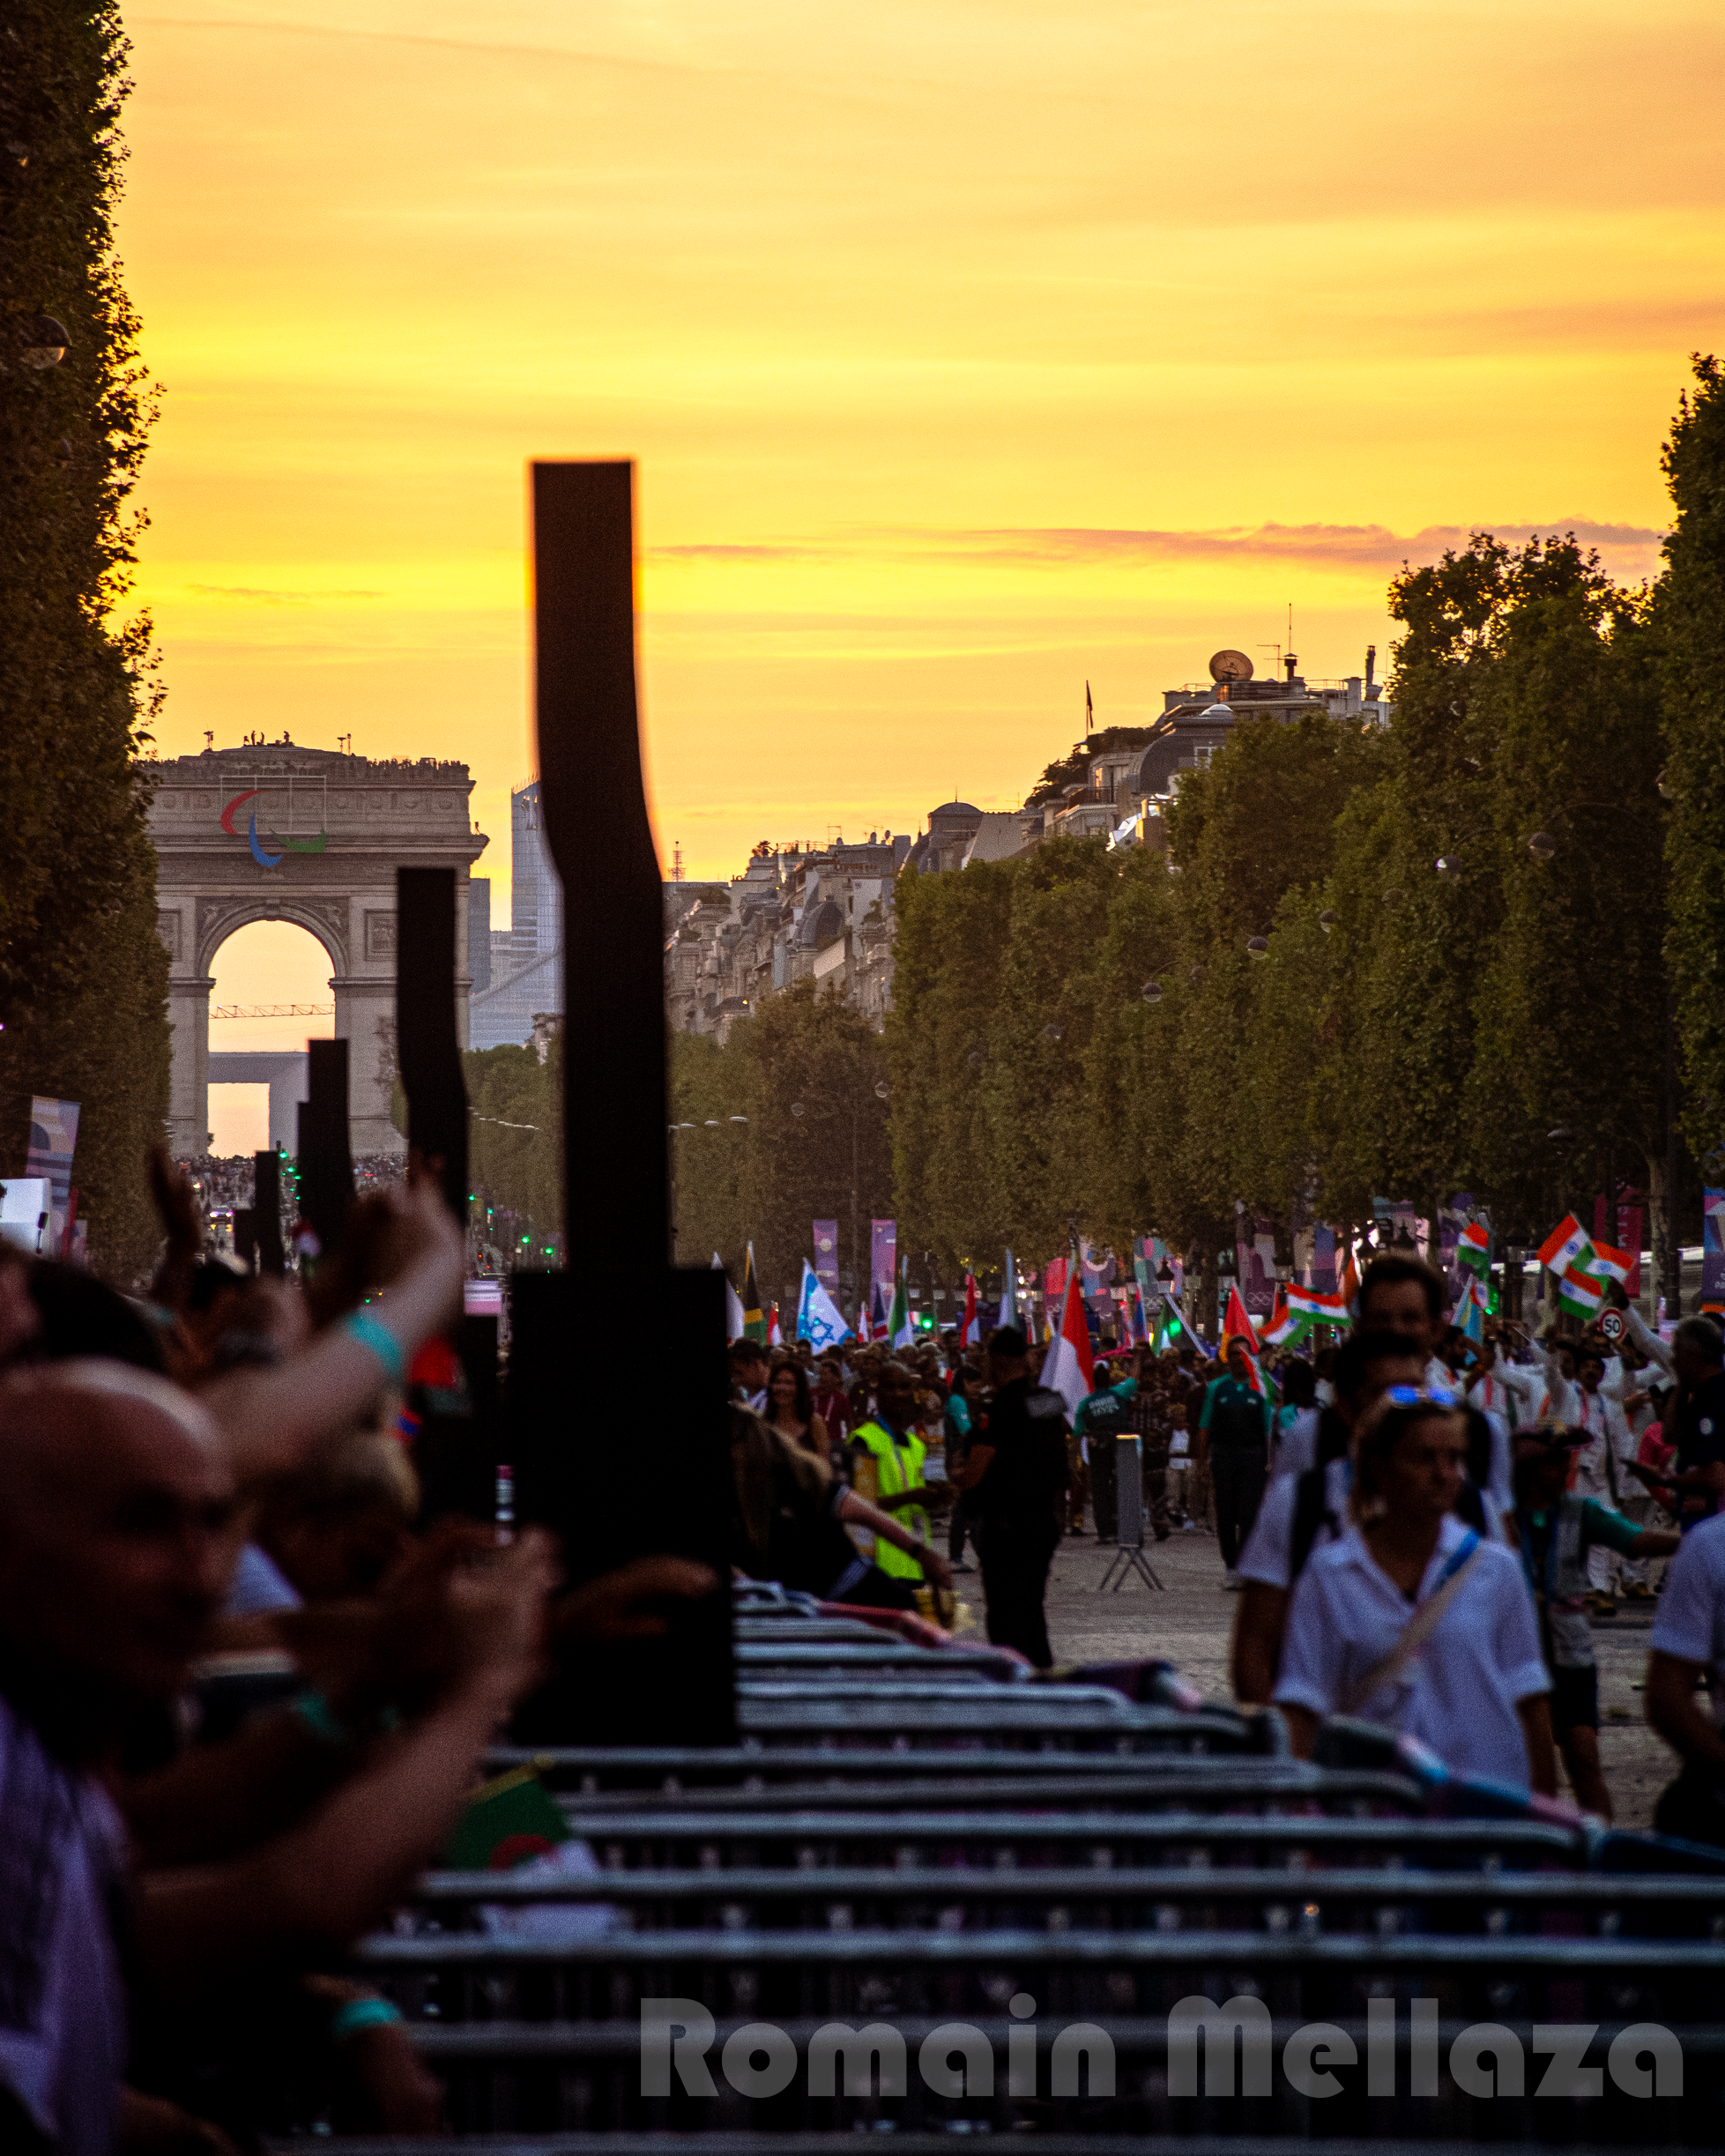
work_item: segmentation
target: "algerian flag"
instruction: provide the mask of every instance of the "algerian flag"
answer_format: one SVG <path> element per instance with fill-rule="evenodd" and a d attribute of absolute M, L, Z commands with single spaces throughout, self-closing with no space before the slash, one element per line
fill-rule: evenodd
<path fill-rule="evenodd" d="M 1571 1265 L 1559 1276 L 1558 1290 L 1558 1306 L 1573 1314 L 1589 1319 L 1599 1312 L 1604 1298 L 1603 1284 L 1596 1276 L 1576 1265 Z"/>
<path fill-rule="evenodd" d="M 908 1293 L 908 1259 L 896 1281 L 892 1309 L 888 1322 L 889 1344 L 895 1353 L 902 1348 L 915 1345 L 915 1328 L 909 1308 Z"/>
<path fill-rule="evenodd" d="M 768 1337 L 767 1320 L 756 1278 L 752 1239 L 747 1245 L 743 1300 L 744 1320 L 743 1331 L 747 1337 L 765 1344 Z"/>
<path fill-rule="evenodd" d="M 797 1327 L 797 1338 L 809 1341 L 818 1356 L 851 1335 L 838 1308 L 807 1260 L 804 1260 Z"/>
<path fill-rule="evenodd" d="M 1539 1264 L 1561 1276 L 1589 1247 L 1589 1238 L 1573 1216 L 1565 1216 L 1538 1251 Z"/>
<path fill-rule="evenodd" d="M 726 1338 L 733 1342 L 745 1334 L 745 1315 L 742 1305 L 726 1273 L 725 1279 L 726 1312 Z M 712 1260 L 712 1269 L 725 1270 L 719 1254 L 715 1251 Z"/>
<path fill-rule="evenodd" d="M 1461 1264 L 1474 1275 L 1483 1277 L 1490 1271 L 1491 1238 L 1487 1230 L 1482 1224 L 1475 1223 L 1463 1228 L 1458 1239 L 1457 1254 Z"/>
<path fill-rule="evenodd" d="M 1608 1278 L 1622 1284 L 1626 1282 L 1637 1261 L 1631 1253 L 1603 1243 L 1595 1242 L 1591 1245 L 1591 1253 L 1585 1261 L 1583 1268 L 1597 1276 Z"/>

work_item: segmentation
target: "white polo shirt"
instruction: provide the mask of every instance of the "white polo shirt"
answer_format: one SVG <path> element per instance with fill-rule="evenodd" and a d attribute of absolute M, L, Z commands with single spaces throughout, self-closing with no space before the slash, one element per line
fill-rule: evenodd
<path fill-rule="evenodd" d="M 1501 1543 L 1482 1542 L 1460 1587 L 1429 1638 L 1397 1675 L 1355 1710 L 1363 1718 L 1421 1738 L 1454 1771 L 1528 1789 L 1530 1779 L 1516 1703 L 1551 1689 L 1541 1653 L 1537 1618 L 1519 1555 Z M 1416 1607 L 1432 1594 L 1470 1530 L 1453 1516 L 1446 1517 L 1414 1605 L 1377 1565 L 1357 1528 L 1312 1554 L 1292 1592 L 1275 1699 L 1326 1716 L 1337 1711 L 1344 1693 L 1393 1648 Z"/>
<path fill-rule="evenodd" d="M 1278 1475 L 1264 1494 L 1253 1529 L 1242 1551 L 1238 1568 L 1241 1577 L 1286 1590 L 1289 1584 L 1300 1475 L 1296 1471 Z M 1325 1508 L 1345 1533 L 1352 1464 L 1344 1455 L 1325 1464 Z M 1320 1517 L 1312 1549 L 1336 1539 L 1336 1532 Z"/>
<path fill-rule="evenodd" d="M 1648 1641 L 1651 1648 L 1688 1662 L 1707 1666 L 1712 1669 L 1714 1720 L 1725 1727 L 1725 1514 L 1717 1514 L 1685 1534 L 1679 1550 L 1671 1560 Z"/>

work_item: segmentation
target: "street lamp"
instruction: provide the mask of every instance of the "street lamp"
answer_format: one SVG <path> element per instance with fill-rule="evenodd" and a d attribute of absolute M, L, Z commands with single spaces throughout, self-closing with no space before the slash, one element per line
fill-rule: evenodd
<path fill-rule="evenodd" d="M 1153 1006 L 1159 1004 L 1163 995 L 1162 986 L 1159 981 L 1152 979 L 1145 983 L 1141 991 L 1142 1000 L 1148 1004 Z"/>
<path fill-rule="evenodd" d="M 1321 931 L 1327 935 L 1332 933 L 1336 924 L 1337 917 L 1334 910 L 1326 909 L 1318 916 L 1318 922 Z"/>
<path fill-rule="evenodd" d="M 65 326 L 51 316 L 33 313 L 16 317 L 14 328 L 21 364 L 35 371 L 44 371 L 63 361 L 70 341 Z"/>
<path fill-rule="evenodd" d="M 1538 861 L 1548 862 L 1553 858 L 1557 850 L 1557 842 L 1550 834 L 1543 829 L 1532 835 L 1528 841 L 1528 852 Z"/>
<path fill-rule="evenodd" d="M 1248 940 L 1245 948 L 1250 957 L 1259 961 L 1267 960 L 1269 954 L 1268 940 L 1262 936 L 1255 936 Z"/>
<path fill-rule="evenodd" d="M 1447 854 L 1438 858 L 1435 866 L 1437 874 L 1441 880 L 1453 882 L 1461 881 L 1462 875 L 1462 866 L 1460 858 Z"/>

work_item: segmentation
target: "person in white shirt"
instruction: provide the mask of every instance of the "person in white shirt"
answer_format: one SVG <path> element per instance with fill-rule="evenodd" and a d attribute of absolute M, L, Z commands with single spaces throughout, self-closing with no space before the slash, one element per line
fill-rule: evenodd
<path fill-rule="evenodd" d="M 1650 1638 L 1644 1710 L 1650 1727 L 1677 1751 L 1682 1763 L 1679 1777 L 1661 1795 L 1654 1817 L 1656 1832 L 1691 1840 L 1725 1846 L 1725 1514 L 1719 1514 L 1692 1528 L 1671 1560 Z M 1696 1687 L 1710 1674 L 1710 1711 Z"/>
<path fill-rule="evenodd" d="M 1359 1416 L 1393 1386 L 1418 1387 L 1424 1363 L 1416 1343 L 1392 1334 L 1354 1333 L 1336 1353 L 1334 1363 L 1335 1404 L 1323 1414 L 1312 1468 L 1278 1475 L 1267 1491 L 1238 1565 L 1243 1585 L 1230 1658 L 1235 1697 L 1244 1705 L 1268 1704 L 1275 1686 L 1291 1588 L 1314 1549 L 1346 1532 L 1351 1468 L 1348 1442 Z"/>
<path fill-rule="evenodd" d="M 1509 1359 L 1498 1334 L 1488 1332 L 1479 1349 L 1480 1371 L 1467 1391 L 1469 1403 L 1481 1411 L 1500 1417 L 1511 1430 L 1535 1423 L 1546 1384 L 1543 1370 Z"/>
<path fill-rule="evenodd" d="M 1587 1442 L 1577 1453 L 1572 1489 L 1614 1513 L 1621 1512 L 1625 1488 L 1635 1486 L 1625 1464 L 1635 1456 L 1636 1442 L 1619 1400 L 1606 1387 L 1607 1359 L 1602 1351 L 1585 1343 L 1576 1355 L 1576 1381 L 1571 1392 L 1574 1426 L 1587 1432 Z M 1587 1576 L 1590 1593 L 1614 1606 L 1612 1572 L 1614 1562 L 1623 1564 L 1625 1580 L 1645 1580 L 1646 1560 L 1621 1559 L 1607 1547 L 1595 1543 L 1587 1552 Z"/>
<path fill-rule="evenodd" d="M 1502 1543 L 1488 1542 L 1453 1516 L 1466 1478 L 1467 1431 L 1462 1416 L 1425 1399 L 1402 1405 L 1388 1395 L 1366 1412 L 1356 1433 L 1350 1528 L 1341 1539 L 1314 1552 L 1293 1593 L 1275 1699 L 1287 1714 L 1294 1751 L 1310 1758 L 1320 1720 L 1335 1714 L 1359 1715 L 1421 1739 L 1454 1771 L 1517 1788 L 1556 1794 L 1556 1765 L 1549 1699 L 1550 1682 L 1542 1656 L 1536 1612 L 1518 1555 Z"/>

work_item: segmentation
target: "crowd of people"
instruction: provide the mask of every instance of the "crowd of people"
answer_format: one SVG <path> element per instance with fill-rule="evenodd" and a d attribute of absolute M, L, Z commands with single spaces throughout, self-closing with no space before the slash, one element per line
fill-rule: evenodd
<path fill-rule="evenodd" d="M 339 2130 L 435 2131 L 440 2099 L 393 2006 L 341 1974 L 352 1941 L 385 1918 L 457 1827 L 499 1734 L 530 1725 L 535 1701 L 573 1699 L 611 1643 L 672 1631 L 688 1605 L 730 1591 L 718 1569 L 680 1556 L 645 1557 L 571 1585 L 540 1528 L 427 1510 L 406 1402 L 462 1308 L 463 1237 L 433 1185 L 415 1177 L 356 1200 L 341 1245 L 310 1269 L 267 1278 L 215 1249 L 192 1178 L 157 1163 L 167 1248 L 146 1296 L 125 1297 L 80 1269 L 0 1247 L 0 2147 L 104 2156 L 115 2149 L 224 2152 L 282 2127 L 289 2078 Z M 1725 1371 L 1713 1320 L 1686 1318 L 1669 1342 L 1629 1315 L 1626 1338 L 1459 1341 L 1444 1321 L 1444 1283 L 1414 1261 L 1387 1256 L 1366 1273 L 1355 1330 L 1322 1355 L 1257 1364 L 1242 1342 L 1217 1364 L 1198 1342 L 1106 1355 L 1076 1406 L 1040 1381 L 1044 1348 L 1008 1324 L 971 1346 L 732 1347 L 730 1569 L 933 1624 L 950 1618 L 958 1579 L 978 1576 L 990 1637 L 1048 1669 L 1048 1572 L 1064 1536 L 1119 1535 L 1125 1440 L 1141 1475 L 1148 1534 L 1215 1532 L 1233 1624 L 1232 1685 L 1245 1706 L 1279 1706 L 1302 1752 L 1350 1715 L 1420 1738 L 1455 1769 L 1551 1792 L 1560 1756 L 1577 1799 L 1606 1815 L 1591 1630 L 1622 1597 L 1655 1602 L 1647 1714 L 1682 1763 L 1658 1814 L 1665 1831 L 1725 1846 L 1725 1744 L 1705 1693 L 1725 1678 Z M 237 1710 L 222 1671 L 274 1672 Z"/>
<path fill-rule="evenodd" d="M 806 1342 L 774 1354 L 747 1338 L 732 1344 L 736 1423 L 755 1424 L 802 1491 L 799 1516 L 845 1530 L 822 1544 L 780 1548 L 774 1576 L 835 1601 L 939 1610 L 975 1550 L 992 1641 L 1052 1667 L 1045 1597 L 1054 1552 L 1067 1535 L 1117 1535 L 1119 1440 L 1134 1440 L 1146 1528 L 1160 1541 L 1180 1529 L 1214 1532 L 1223 1588 L 1236 1594 L 1230 1661 L 1238 1701 L 1283 1710 L 1297 1751 L 1312 1752 L 1325 1721 L 1354 1716 L 1422 1740 L 1454 1770 L 1555 1795 L 1560 1763 L 1574 1802 L 1609 1820 L 1613 1803 L 1601 1765 L 1595 1625 L 1638 1602 L 1654 1610 L 1646 1713 L 1682 1768 L 1658 1807 L 1662 1831 L 1725 1846 L 1725 1740 L 1698 1699 L 1725 1664 L 1725 1334 L 1710 1314 L 1684 1319 L 1667 1341 L 1619 1293 L 1616 1321 L 1528 1334 L 1493 1320 L 1475 1340 L 1449 1322 L 1447 1283 L 1416 1257 L 1386 1253 L 1366 1269 L 1351 1330 L 1314 1355 L 1265 1351 L 1236 1334 L 1218 1359 L 1189 1334 L 1158 1351 L 1146 1343 L 1096 1357 L 1094 1387 L 1075 1407 L 1038 1381 L 1046 1349 L 1009 1325 L 971 1344 L 855 1345 L 817 1357 Z"/>

